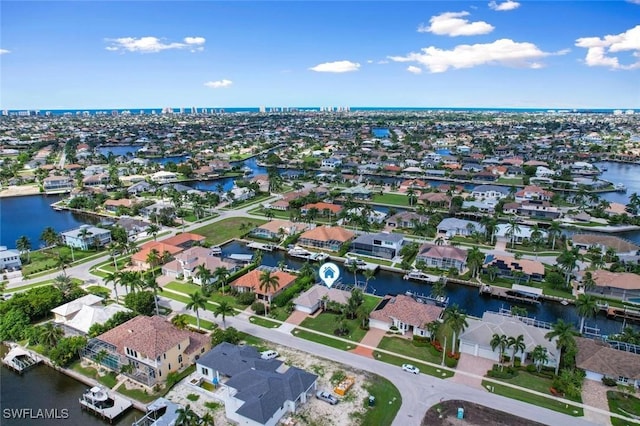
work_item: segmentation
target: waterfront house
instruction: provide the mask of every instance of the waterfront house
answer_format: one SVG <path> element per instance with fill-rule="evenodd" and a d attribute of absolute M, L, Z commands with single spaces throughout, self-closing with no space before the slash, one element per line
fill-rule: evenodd
<path fill-rule="evenodd" d="M 497 277 L 516 278 L 521 281 L 528 281 L 532 280 L 537 281 L 542 281 L 544 277 L 545 273 L 544 265 L 540 261 L 525 259 L 517 259 L 511 256 L 498 254 L 489 254 L 485 260 L 485 268 L 493 267 L 497 267 Z"/>
<path fill-rule="evenodd" d="M 429 267 L 447 270 L 451 268 L 454 268 L 461 272 L 466 267 L 467 251 L 463 249 L 449 245 L 438 245 L 430 243 L 425 243 L 420 248 L 416 258 L 416 262 L 424 262 Z"/>
<path fill-rule="evenodd" d="M 224 267 L 231 273 L 238 269 L 237 264 L 221 260 L 220 255 L 214 255 L 209 248 L 196 246 L 189 248 L 182 252 L 175 255 L 173 260 L 162 266 L 162 274 L 172 278 L 177 278 L 181 276 L 186 280 L 191 279 L 195 284 L 202 285 L 202 280 L 197 274 L 199 266 L 203 266 L 213 273 L 218 267 Z M 210 283 L 216 281 L 217 277 L 212 277 Z"/>
<path fill-rule="evenodd" d="M 145 270 L 150 268 L 148 261 L 149 254 L 154 250 L 156 251 L 161 258 L 166 258 L 163 260 L 170 260 L 175 255 L 183 250 L 183 248 L 157 241 L 150 241 L 140 246 L 140 250 L 132 255 L 131 259 L 133 267 L 139 270 Z"/>
<path fill-rule="evenodd" d="M 230 284 L 232 288 L 241 293 L 248 292 L 253 292 L 256 294 L 257 298 L 271 303 L 272 298 L 279 294 L 294 283 L 297 277 L 295 275 L 279 270 L 273 270 L 270 275 L 277 277 L 278 281 L 276 288 L 271 287 L 267 290 L 266 288 L 262 289 L 260 288 L 261 284 L 260 277 L 264 270 L 256 269 L 238 278 Z"/>
<path fill-rule="evenodd" d="M 241 347 L 224 342 L 214 348 L 198 360 L 196 368 L 201 378 L 211 384 L 219 385 L 223 388 L 217 394 L 223 399 L 226 418 L 237 424 L 252 426 L 264 425 L 269 426 L 276 426 L 286 413 L 294 413 L 316 393 L 318 376 L 295 367 L 287 366 L 277 359 L 263 360 L 257 350 L 250 346 Z"/>
<path fill-rule="evenodd" d="M 111 242 L 111 232 L 107 229 L 100 228 L 89 225 L 81 225 L 79 228 L 60 233 L 62 240 L 65 245 L 83 250 L 87 250 L 91 247 L 103 247 L 107 245 Z"/>
<path fill-rule="evenodd" d="M 555 340 L 549 341 L 545 336 L 549 331 L 549 329 L 526 324 L 517 317 L 486 311 L 483 315 L 481 320 L 467 317 L 468 325 L 460 336 L 460 352 L 479 357 L 496 361 L 500 359 L 500 348 L 493 350 L 490 343 L 494 334 L 517 338 L 521 334 L 524 338 L 525 350 L 517 355 L 523 363 L 537 345 L 546 348 L 548 360 L 544 365 L 548 367 L 555 367 L 558 355 Z M 506 351 L 509 356 L 511 351 Z"/>
<path fill-rule="evenodd" d="M 310 209 L 316 209 L 318 215 L 330 217 L 336 217 L 342 210 L 342 206 L 340 205 L 322 202 L 307 204 L 301 207 L 300 212 L 303 215 L 307 215 Z"/>
<path fill-rule="evenodd" d="M 5 246 L 0 246 L 0 272 L 9 269 L 20 269 L 22 265 L 20 257 L 20 251 L 13 249 L 9 249 Z"/>
<path fill-rule="evenodd" d="M 427 223 L 429 219 L 428 216 L 409 211 L 406 211 L 395 214 L 386 220 L 386 226 L 393 228 L 403 228 L 412 229 L 416 223 Z"/>
<path fill-rule="evenodd" d="M 315 284 L 308 290 L 301 294 L 293 300 L 294 306 L 296 310 L 309 314 L 313 314 L 325 304 L 330 301 L 343 305 L 347 304 L 351 294 L 349 291 L 332 288 L 319 284 Z"/>
<path fill-rule="evenodd" d="M 500 223 L 495 226 L 494 237 L 499 241 L 504 241 L 510 243 L 513 241 L 516 243 L 520 244 L 531 239 L 531 236 L 535 228 L 525 225 L 518 225 L 517 229 L 513 232 L 513 236 L 510 231 L 511 229 L 510 224 Z M 538 230 L 541 239 L 545 239 L 547 236 L 547 232 L 542 229 Z"/>
<path fill-rule="evenodd" d="M 163 243 L 181 248 L 186 249 L 190 248 L 204 241 L 205 237 L 195 233 L 183 232 L 171 237 L 162 240 Z"/>
<path fill-rule="evenodd" d="M 106 306 L 102 304 L 103 298 L 93 295 L 86 295 L 50 310 L 54 315 L 54 323 L 62 327 L 66 335 L 87 335 L 91 327 L 95 324 L 103 324 L 114 316 L 117 312 L 131 312 L 127 308 L 117 303 L 112 303 Z"/>
<path fill-rule="evenodd" d="M 455 236 L 469 236 L 476 232 L 481 233 L 485 233 L 485 227 L 478 222 L 455 218 L 444 218 L 437 226 L 437 230 L 439 234 L 444 234 L 447 238 L 451 238 Z"/>
<path fill-rule="evenodd" d="M 211 347 L 209 336 L 177 328 L 160 316 L 138 316 L 90 340 L 83 352 L 84 357 L 95 361 L 96 357 L 105 351 L 107 357 L 102 357 L 101 364 L 138 382 L 150 388 L 167 380 L 169 373 L 180 371 L 192 364 Z M 129 370 L 121 368 L 128 365 Z"/>
<path fill-rule="evenodd" d="M 392 259 L 397 256 L 405 241 L 403 234 L 397 233 L 382 232 L 378 233 L 365 233 L 361 234 L 354 239 L 351 244 L 351 251 L 355 253 L 360 254 L 387 259 Z"/>
<path fill-rule="evenodd" d="M 288 236 L 296 234 L 312 227 L 311 225 L 284 220 L 275 219 L 277 220 L 272 220 L 260 226 L 253 229 L 250 233 L 254 237 L 272 240 L 278 240 L 283 236 Z"/>
<path fill-rule="evenodd" d="M 418 199 L 428 207 L 437 208 L 449 208 L 451 201 L 451 197 L 445 193 L 441 192 L 427 192 L 419 195 Z"/>
<path fill-rule="evenodd" d="M 343 244 L 352 240 L 355 235 L 353 232 L 341 227 L 333 226 L 319 226 L 314 229 L 306 231 L 301 235 L 298 241 L 298 245 L 333 251 L 338 251 Z"/>
<path fill-rule="evenodd" d="M 533 185 L 526 185 L 523 189 L 516 192 L 515 195 L 515 201 L 520 202 L 531 200 L 550 201 L 553 196 L 553 192 L 545 190 L 543 188 Z"/>
<path fill-rule="evenodd" d="M 131 240 L 136 238 L 143 233 L 145 233 L 149 225 L 147 222 L 126 216 L 121 216 L 117 221 L 115 225 L 123 228 L 127 233 L 128 238 Z"/>
<path fill-rule="evenodd" d="M 369 319 L 369 326 L 386 331 L 390 331 L 391 327 L 395 327 L 401 334 L 411 333 L 415 336 L 428 337 L 431 335 L 427 330 L 427 324 L 441 319 L 443 311 L 443 307 L 439 307 L 434 304 L 427 304 L 418 302 L 412 297 L 404 295 L 391 296 L 387 294 L 379 303 L 370 314 Z"/>
<path fill-rule="evenodd" d="M 640 389 L 640 354 L 626 351 L 622 349 L 616 349 L 606 342 L 598 340 L 576 337 L 575 339 L 577 348 L 576 361 L 576 366 L 586 372 L 586 379 L 593 380 L 600 382 L 606 377 L 614 380 L 622 385 L 630 385 Z"/>
<path fill-rule="evenodd" d="M 152 190 L 152 188 L 153 188 L 151 184 L 145 181 L 141 181 L 136 183 L 127 188 L 127 192 L 130 194 L 138 195 L 144 192 L 148 192 Z"/>
<path fill-rule="evenodd" d="M 502 199 L 507 197 L 510 192 L 509 188 L 503 186 L 493 185 L 477 185 L 471 192 L 471 196 L 475 198 L 486 199 Z"/>
<path fill-rule="evenodd" d="M 371 198 L 372 194 L 372 190 L 359 186 L 354 187 L 350 187 L 345 189 L 340 192 L 345 198 L 350 196 L 355 199 L 362 200 L 367 200 Z"/>
<path fill-rule="evenodd" d="M 399 192 L 406 192 L 410 189 L 413 189 L 415 191 L 421 191 L 429 189 L 429 184 L 422 180 L 414 179 L 409 179 L 411 180 L 406 180 L 400 183 L 399 188 Z"/>
<path fill-rule="evenodd" d="M 93 306 L 100 305 L 104 299 L 98 295 L 89 294 L 59 306 L 51 310 L 54 315 L 54 322 L 59 323 L 63 323 L 70 320 L 81 310 L 83 306 Z"/>
<path fill-rule="evenodd" d="M 110 199 L 105 201 L 103 205 L 105 210 L 113 213 L 117 212 L 119 208 L 124 208 L 131 209 L 135 204 L 135 200 L 123 198 L 124 199 L 112 200 Z"/>
<path fill-rule="evenodd" d="M 82 179 L 82 185 L 87 187 L 91 187 L 102 186 L 109 184 L 110 178 L 108 173 L 98 173 L 100 174 L 88 175 Z"/>
<path fill-rule="evenodd" d="M 43 188 L 45 192 L 58 191 L 70 191 L 74 186 L 73 181 L 70 177 L 66 176 L 50 176 L 43 179 Z"/>
<path fill-rule="evenodd" d="M 321 168 L 324 169 L 333 170 L 340 167 L 342 165 L 342 161 L 340 158 L 334 157 L 330 157 L 322 160 L 321 164 Z"/>
<path fill-rule="evenodd" d="M 526 201 L 519 202 L 505 203 L 503 206 L 503 212 L 506 214 L 516 214 L 521 216 L 525 216 L 537 219 L 557 219 L 563 214 L 557 207 L 551 206 L 550 201 L 530 200 L 524 200 Z"/>
<path fill-rule="evenodd" d="M 159 184 L 164 184 L 174 182 L 178 181 L 177 180 L 177 176 L 175 173 L 167 171 L 159 171 L 151 175 L 151 180 Z"/>
<path fill-rule="evenodd" d="M 590 292 L 619 298 L 624 300 L 631 297 L 640 297 L 640 275 L 634 273 L 622 272 L 611 272 L 603 269 L 599 269 L 592 272 L 592 278 L 595 283 L 595 288 L 588 290 Z"/>
<path fill-rule="evenodd" d="M 603 253 L 610 249 L 614 250 L 616 254 L 636 254 L 640 249 L 640 247 L 631 242 L 615 236 L 596 234 L 583 234 L 574 234 L 571 238 L 574 247 L 581 249 L 587 250 L 591 247 L 598 247 Z"/>

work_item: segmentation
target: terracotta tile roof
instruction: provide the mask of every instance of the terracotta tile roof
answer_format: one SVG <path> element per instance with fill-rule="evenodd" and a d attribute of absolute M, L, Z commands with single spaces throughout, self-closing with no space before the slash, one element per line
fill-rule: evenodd
<path fill-rule="evenodd" d="M 545 273 L 544 265 L 538 261 L 526 259 L 515 259 L 515 257 L 509 256 L 504 255 L 494 254 L 493 259 L 490 263 L 490 265 L 496 264 L 501 262 L 508 266 L 511 271 L 520 270 L 528 275 L 538 274 L 536 275 L 544 275 Z"/>
<path fill-rule="evenodd" d="M 270 232 L 277 233 L 279 232 L 280 228 L 282 228 L 286 231 L 295 227 L 296 231 L 297 232 L 308 227 L 308 225 L 303 223 L 289 221 L 287 220 L 278 220 L 276 219 L 266 223 L 258 227 L 258 228 L 266 230 Z"/>
<path fill-rule="evenodd" d="M 577 346 L 578 352 L 576 356 L 576 366 L 579 368 L 608 376 L 616 379 L 620 376 L 636 380 L 640 379 L 640 356 L 632 353 L 611 348 L 606 343 L 584 338 L 576 337 L 575 339 Z"/>
<path fill-rule="evenodd" d="M 319 226 L 312 230 L 307 231 L 300 235 L 300 239 L 307 239 L 319 241 L 334 241 L 345 242 L 351 240 L 356 235 L 350 231 L 340 227 L 334 226 Z"/>
<path fill-rule="evenodd" d="M 424 328 L 425 325 L 438 319 L 442 313 L 443 308 L 434 305 L 418 303 L 411 297 L 403 295 L 386 296 L 381 303 L 387 300 L 382 309 L 375 310 L 370 314 L 370 318 L 381 321 L 388 322 L 393 318 L 415 327 Z"/>
<path fill-rule="evenodd" d="M 439 245 L 428 243 L 424 243 L 420 248 L 418 256 L 422 256 L 431 258 L 442 259 L 454 259 L 465 263 L 467 256 L 467 251 L 463 249 L 449 245 Z"/>
<path fill-rule="evenodd" d="M 321 214 L 325 209 L 326 209 L 330 210 L 333 214 L 337 214 L 342 210 L 342 206 L 334 204 L 321 202 L 317 202 L 319 203 L 307 204 L 301 208 L 307 210 L 314 208 L 318 209 Z"/>
<path fill-rule="evenodd" d="M 169 238 L 162 240 L 162 242 L 168 245 L 179 246 L 185 243 L 193 241 L 193 242 L 197 242 L 205 240 L 205 237 L 197 234 L 191 233 L 181 233 Z"/>
<path fill-rule="evenodd" d="M 295 280 L 297 276 L 281 271 L 275 271 L 270 275 L 278 277 L 278 286 L 275 290 L 270 289 L 268 293 L 260 289 L 260 276 L 263 271 L 258 269 L 256 269 L 242 276 L 231 283 L 231 287 L 246 287 L 251 289 L 257 294 L 265 296 L 268 295 L 272 295 L 292 284 Z"/>
<path fill-rule="evenodd" d="M 612 272 L 605 270 L 597 270 L 592 272 L 592 277 L 598 287 L 613 287 L 628 290 L 640 290 L 640 275 L 624 272 Z"/>
<path fill-rule="evenodd" d="M 124 354 L 124 348 L 127 347 L 134 350 L 148 358 L 155 359 L 180 343 L 188 339 L 190 346 L 192 341 L 197 342 L 202 342 L 201 335 L 174 327 L 171 323 L 158 316 L 149 317 L 143 316 L 138 316 L 98 336 L 98 339 L 116 346 L 119 353 Z"/>
<path fill-rule="evenodd" d="M 146 263 L 148 254 L 155 248 L 161 255 L 166 251 L 173 255 L 182 251 L 182 248 L 167 244 L 163 242 L 157 241 L 148 242 L 141 246 L 140 250 L 132 255 L 132 260 Z"/>

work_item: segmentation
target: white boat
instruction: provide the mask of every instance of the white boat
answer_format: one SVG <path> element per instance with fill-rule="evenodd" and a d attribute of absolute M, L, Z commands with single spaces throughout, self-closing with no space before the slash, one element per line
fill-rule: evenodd
<path fill-rule="evenodd" d="M 217 256 L 222 254 L 222 250 L 221 247 L 217 246 L 214 246 L 210 248 L 210 254 L 213 256 Z"/>
<path fill-rule="evenodd" d="M 349 266 L 354 264 L 358 267 L 364 267 L 368 264 L 367 263 L 361 259 L 347 255 L 345 262 L 345 266 Z"/>
<path fill-rule="evenodd" d="M 413 270 L 403 276 L 404 281 L 405 280 L 414 280 L 430 282 L 437 282 L 439 278 L 436 276 L 427 274 L 419 270 Z"/>
<path fill-rule="evenodd" d="M 614 185 L 614 189 L 618 192 L 626 192 L 626 188 L 624 184 L 620 183 Z"/>
<path fill-rule="evenodd" d="M 297 246 L 296 246 L 292 248 L 287 252 L 289 256 L 307 259 L 310 259 L 313 254 L 313 253 L 301 247 Z"/>

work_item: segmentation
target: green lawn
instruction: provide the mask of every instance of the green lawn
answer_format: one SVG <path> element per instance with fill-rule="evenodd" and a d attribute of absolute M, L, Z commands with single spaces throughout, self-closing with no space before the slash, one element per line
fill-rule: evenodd
<path fill-rule="evenodd" d="M 256 316 L 252 316 L 248 319 L 251 323 L 259 325 L 266 328 L 276 328 L 280 326 L 281 324 L 263 317 Z"/>
<path fill-rule="evenodd" d="M 482 386 L 489 390 L 493 393 L 541 407 L 546 408 L 576 417 L 580 417 L 584 415 L 583 410 L 584 409 L 558 401 L 551 398 L 535 395 L 523 390 L 516 389 L 486 381 L 482 381 Z"/>
<path fill-rule="evenodd" d="M 343 350 L 350 350 L 355 348 L 356 344 L 349 344 L 342 341 L 307 331 L 296 328 L 292 331 L 294 336 L 308 340 L 338 349 Z"/>
<path fill-rule="evenodd" d="M 543 393 L 549 393 L 549 390 L 552 386 L 552 380 L 544 377 L 537 376 L 526 371 L 518 370 L 518 375 L 510 379 L 495 379 L 508 383 Z"/>
<path fill-rule="evenodd" d="M 173 281 L 168 284 L 164 287 L 166 288 L 180 292 L 186 294 L 192 294 L 201 289 L 199 285 L 174 281 Z M 227 294 L 223 295 L 218 292 L 213 292 L 208 300 L 215 303 L 219 303 L 224 300 L 231 304 L 235 308 L 239 309 L 243 309 L 245 306 L 238 304 L 235 297 Z"/>
<path fill-rule="evenodd" d="M 95 379 L 100 383 L 109 388 L 113 388 L 117 384 L 116 376 L 115 372 L 110 371 L 103 375 L 98 374 L 98 370 L 92 367 L 83 367 L 78 359 L 70 365 L 69 368 L 74 371 L 79 373 L 87 377 Z"/>
<path fill-rule="evenodd" d="M 378 346 L 378 348 L 410 357 L 437 364 L 440 364 L 442 360 L 439 356 L 435 356 L 430 352 L 428 347 L 419 347 L 414 345 L 412 340 L 409 340 L 401 337 L 385 336 Z"/>
<path fill-rule="evenodd" d="M 338 320 L 341 315 L 327 312 L 323 312 L 314 318 L 308 316 L 300 325 L 303 327 L 324 333 L 331 334 L 335 330 L 338 323 Z M 366 333 L 366 331 L 360 328 L 360 322 L 357 318 L 352 320 L 347 320 L 349 330 L 350 330 L 349 334 L 340 337 L 356 342 L 360 342 Z"/>
<path fill-rule="evenodd" d="M 508 185 L 512 185 L 516 186 L 519 185 L 523 185 L 523 179 L 522 177 L 516 178 L 512 178 L 500 177 L 496 182 L 496 184 Z"/>
<path fill-rule="evenodd" d="M 73 250 L 73 257 L 71 248 L 66 246 L 62 246 L 49 249 L 30 252 L 29 259 L 29 263 L 23 263 L 22 271 L 25 276 L 47 271 L 52 272 L 49 270 L 56 268 L 58 259 L 60 255 L 64 256 L 70 260 L 74 259 L 74 264 L 80 263 L 102 253 L 91 250 L 87 251 L 76 249 Z"/>
<path fill-rule="evenodd" d="M 231 239 L 240 237 L 254 227 L 259 226 L 267 222 L 264 220 L 236 217 L 231 217 L 218 222 L 195 229 L 192 232 L 206 237 L 207 243 L 214 245 L 221 244 Z"/>
<path fill-rule="evenodd" d="M 130 398 L 134 399 L 143 403 L 149 403 L 153 401 L 159 397 L 162 396 L 163 392 L 153 393 L 149 393 L 145 391 L 138 389 L 127 389 L 124 385 L 119 387 L 117 391 L 122 394 Z"/>
<path fill-rule="evenodd" d="M 366 262 L 370 263 L 374 263 L 380 265 L 387 266 L 391 266 L 392 262 L 388 260 L 379 258 L 366 256 L 353 253 L 349 253 L 351 257 L 352 256 L 358 258 Z"/>
<path fill-rule="evenodd" d="M 384 353 L 375 350 L 373 354 L 375 359 L 384 362 L 394 365 L 401 366 L 402 364 L 409 363 L 419 368 L 421 373 L 444 379 L 451 377 L 455 374 L 446 369 L 442 369 L 418 362 L 408 360 L 404 358 L 397 356 Z M 404 373 L 400 368 L 398 374 Z M 409 372 L 404 374 L 410 374 Z"/>
<path fill-rule="evenodd" d="M 381 195 L 379 194 L 375 194 L 372 199 L 373 203 L 387 204 L 401 206 L 409 206 L 409 196 L 402 194 L 394 194 L 386 193 Z"/>
<path fill-rule="evenodd" d="M 372 408 L 368 406 L 368 396 L 364 402 L 366 408 L 360 424 L 365 425 L 371 425 L 384 426 L 391 425 L 402 403 L 402 399 L 399 391 L 389 380 L 377 375 L 373 375 L 365 387 L 371 396 L 375 396 L 375 404 Z"/>
<path fill-rule="evenodd" d="M 39 287 L 47 285 L 52 285 L 54 282 L 54 280 L 45 280 L 47 281 L 38 282 L 23 286 L 18 287 L 14 287 L 10 289 L 5 290 L 6 293 L 10 292 L 10 293 L 22 291 L 37 287 Z M 78 285 L 82 285 L 84 282 L 81 280 L 77 278 L 71 278 L 72 282 Z"/>
<path fill-rule="evenodd" d="M 206 330 L 212 331 L 217 325 L 210 321 L 200 318 L 200 328 Z M 196 327 L 197 329 L 197 317 L 195 316 L 187 315 L 186 317 L 187 323 L 193 325 L 195 329 Z"/>
<path fill-rule="evenodd" d="M 640 399 L 634 396 L 626 395 L 621 392 L 615 391 L 607 391 L 607 395 L 609 407 L 609 410 L 614 413 L 629 417 L 629 415 L 640 416 Z M 631 423 L 611 416 L 610 420 L 613 426 L 624 426 L 631 425 Z"/>

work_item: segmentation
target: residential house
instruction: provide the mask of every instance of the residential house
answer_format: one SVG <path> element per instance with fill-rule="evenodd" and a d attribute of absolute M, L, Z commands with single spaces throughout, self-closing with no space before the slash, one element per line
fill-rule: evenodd
<path fill-rule="evenodd" d="M 596 234 L 574 234 L 571 238 L 574 247 L 581 249 L 587 250 L 591 247 L 599 248 L 603 253 L 610 249 L 614 250 L 616 254 L 636 254 L 640 249 L 640 247 L 627 240 L 615 236 Z"/>
<path fill-rule="evenodd" d="M 103 186 L 109 184 L 110 178 L 108 173 L 102 173 L 98 174 L 85 176 L 82 180 L 82 185 L 88 187 Z"/>
<path fill-rule="evenodd" d="M 183 249 L 187 249 L 204 241 L 205 237 L 195 233 L 183 232 L 171 237 L 162 240 L 163 243 L 166 244 L 182 248 Z"/>
<path fill-rule="evenodd" d="M 475 198 L 486 199 L 502 199 L 507 197 L 510 192 L 509 188 L 503 186 L 493 185 L 477 185 L 471 192 L 471 196 Z"/>
<path fill-rule="evenodd" d="M 405 241 L 403 234 L 397 233 L 382 232 L 378 233 L 362 233 L 353 240 L 351 244 L 351 251 L 360 254 L 387 259 L 392 259 L 397 256 Z"/>
<path fill-rule="evenodd" d="M 104 202 L 104 209 L 109 212 L 116 213 L 119 208 L 132 208 L 135 204 L 135 200 L 123 198 L 124 199 L 114 200 L 109 199 Z"/>
<path fill-rule="evenodd" d="M 70 320 L 81 310 L 83 306 L 93 306 L 100 305 L 104 299 L 99 296 L 91 294 L 86 295 L 59 306 L 51 310 L 54 315 L 54 322 L 59 323 L 63 323 Z"/>
<path fill-rule="evenodd" d="M 532 280 L 537 281 L 542 281 L 544 277 L 545 273 L 544 265 L 540 261 L 525 259 L 517 259 L 514 257 L 506 255 L 494 254 L 489 254 L 485 260 L 485 268 L 496 267 L 497 269 L 497 275 L 500 277 L 515 278 L 519 280 L 528 281 Z"/>
<path fill-rule="evenodd" d="M 540 219 L 557 219 L 563 214 L 557 207 L 551 206 L 550 202 L 537 200 L 526 200 L 522 202 L 505 203 L 503 206 L 503 212 L 506 214 L 517 214 L 517 215 Z"/>
<path fill-rule="evenodd" d="M 616 380 L 620 385 L 630 385 L 640 389 L 640 354 L 638 354 L 620 349 L 616 349 L 609 344 L 600 340 L 589 339 L 580 337 L 575 338 L 577 348 L 576 361 L 576 367 L 586 372 L 586 379 L 593 380 L 600 382 L 606 377 Z"/>
<path fill-rule="evenodd" d="M 545 190 L 543 188 L 533 185 L 526 185 L 523 189 L 516 192 L 515 195 L 515 201 L 522 202 L 527 200 L 531 200 L 550 201 L 553 196 L 553 192 Z"/>
<path fill-rule="evenodd" d="M 321 164 L 321 168 L 325 169 L 329 169 L 332 170 L 338 168 L 342 165 L 342 161 L 340 158 L 334 157 L 330 157 L 322 160 Z"/>
<path fill-rule="evenodd" d="M 112 303 L 106 306 L 102 305 L 103 298 L 89 294 L 57 307 L 51 310 L 54 315 L 54 322 L 62 327 L 67 335 L 88 335 L 90 327 L 96 324 L 103 324 L 119 312 L 131 312 L 127 308 L 116 303 Z"/>
<path fill-rule="evenodd" d="M 83 352 L 83 357 L 95 360 L 97 356 L 105 351 L 107 357 L 102 357 L 101 364 L 119 373 L 124 374 L 149 388 L 166 381 L 170 373 L 180 371 L 193 363 L 211 347 L 209 336 L 177 328 L 160 316 L 147 317 L 143 316 L 138 316 L 90 340 Z M 129 365 L 129 371 L 123 371 L 122 367 Z"/>
<path fill-rule="evenodd" d="M 319 226 L 314 229 L 306 231 L 302 234 L 298 240 L 298 244 L 302 246 L 310 247 L 333 251 L 338 251 L 343 244 L 352 240 L 355 235 L 353 232 L 343 228 L 335 226 Z"/>
<path fill-rule="evenodd" d="M 189 248 L 182 252 L 175 255 L 173 260 L 162 266 L 162 274 L 169 277 L 176 278 L 181 276 L 185 279 L 192 279 L 195 284 L 202 285 L 203 283 L 201 279 L 197 274 L 199 266 L 203 266 L 213 273 L 218 267 L 224 267 L 231 273 L 238 269 L 237 264 L 221 260 L 220 255 L 214 255 L 209 248 L 196 246 Z M 217 278 L 213 276 L 211 282 L 215 282 Z"/>
<path fill-rule="evenodd" d="M 6 269 L 20 269 L 21 265 L 20 252 L 14 249 L 9 249 L 5 246 L 0 246 L 0 271 L 4 271 Z"/>
<path fill-rule="evenodd" d="M 362 200 L 367 200 L 371 198 L 373 191 L 369 189 L 359 186 L 349 187 L 341 191 L 341 193 L 345 198 L 350 196 L 355 199 Z"/>
<path fill-rule="evenodd" d="M 223 399 L 226 418 L 237 424 L 252 426 L 264 425 L 269 426 L 276 426 L 285 414 L 294 413 L 315 394 L 317 387 L 317 375 L 307 372 L 296 367 L 288 367 L 278 360 L 262 360 L 257 350 L 249 346 L 239 347 L 225 342 L 217 346 L 197 361 L 197 371 L 207 382 L 223 386 L 219 396 Z"/>
<path fill-rule="evenodd" d="M 136 219 L 126 216 L 121 216 L 118 220 L 115 225 L 124 228 L 127 234 L 129 240 L 135 239 L 139 236 L 144 233 L 146 236 L 146 231 L 150 223 L 140 220 Z"/>
<path fill-rule="evenodd" d="M 127 188 L 127 192 L 130 194 L 138 195 L 144 192 L 148 192 L 152 190 L 152 188 L 153 188 L 151 184 L 145 181 L 141 181 L 136 183 L 135 183 Z"/>
<path fill-rule="evenodd" d="M 512 235 L 511 230 L 511 224 L 500 223 L 495 226 L 494 235 L 499 241 L 513 242 L 520 244 L 531 239 L 532 233 L 534 232 L 534 228 L 530 226 L 518 224 Z M 548 235 L 546 231 L 540 229 L 539 231 L 541 239 L 545 239 Z"/>
<path fill-rule="evenodd" d="M 317 214 L 319 215 L 336 218 L 338 214 L 342 211 L 342 206 L 340 205 L 322 202 L 307 204 L 301 207 L 300 212 L 303 215 L 307 215 L 310 210 L 315 208 L 317 210 Z"/>
<path fill-rule="evenodd" d="M 67 176 L 50 176 L 43 179 L 43 187 L 45 192 L 58 191 L 68 191 L 73 189 L 74 185 L 73 180 Z"/>
<path fill-rule="evenodd" d="M 393 228 L 403 228 L 412 229 L 415 223 L 427 223 L 429 219 L 428 216 L 409 211 L 406 211 L 395 214 L 386 220 L 386 226 Z"/>
<path fill-rule="evenodd" d="M 107 245 L 111 242 L 111 232 L 107 229 L 100 228 L 89 225 L 81 225 L 79 228 L 60 233 L 62 240 L 65 245 L 83 250 L 87 250 L 91 247 L 103 247 Z"/>
<path fill-rule="evenodd" d="M 260 226 L 253 229 L 250 234 L 255 237 L 271 240 L 279 240 L 284 236 L 294 235 L 311 227 L 311 225 L 284 220 L 275 219 L 277 220 L 272 220 Z"/>
<path fill-rule="evenodd" d="M 410 296 L 402 295 L 392 296 L 388 295 L 374 308 L 369 317 L 369 326 L 375 328 L 387 331 L 394 327 L 402 334 L 411 333 L 415 336 L 429 337 L 430 333 L 427 330 L 427 324 L 442 319 L 443 308 L 430 304 L 420 303 Z"/>
<path fill-rule="evenodd" d="M 319 284 L 315 284 L 308 290 L 301 294 L 293 300 L 294 306 L 296 310 L 309 314 L 312 314 L 322 307 L 324 303 L 331 301 L 343 305 L 347 304 L 349 299 L 351 296 L 351 292 L 334 288 L 330 288 L 324 285 Z"/>
<path fill-rule="evenodd" d="M 543 365 L 554 368 L 558 359 L 558 353 L 554 337 L 551 341 L 544 336 L 550 331 L 544 328 L 539 328 L 525 323 L 518 317 L 503 315 L 487 311 L 483 314 L 482 319 L 467 318 L 468 325 L 460 336 L 460 352 L 479 357 L 496 361 L 500 359 L 500 348 L 492 349 L 490 342 L 495 334 L 516 338 L 521 335 L 524 337 L 525 350 L 517 354 L 523 363 L 528 358 L 535 347 L 539 345 L 545 347 L 547 354 L 547 362 Z M 510 350 L 506 353 L 510 355 Z"/>
<path fill-rule="evenodd" d="M 410 179 L 404 181 L 400 183 L 399 188 L 399 192 L 407 192 L 410 188 L 417 192 L 429 189 L 430 185 L 426 182 L 422 180 L 416 179 Z"/>
<path fill-rule="evenodd" d="M 154 250 L 158 253 L 160 257 L 167 258 L 164 260 L 169 260 L 175 255 L 183 250 L 183 248 L 172 245 L 159 241 L 150 241 L 140 246 L 140 250 L 132 255 L 131 259 L 133 267 L 142 270 L 148 269 L 152 266 L 148 263 L 149 254 Z"/>
<path fill-rule="evenodd" d="M 444 218 L 437 226 L 437 230 L 439 234 L 444 234 L 447 238 L 451 238 L 455 236 L 469 236 L 476 232 L 478 232 L 482 234 L 486 232 L 484 226 L 477 222 L 473 221 L 455 218 Z"/>
<path fill-rule="evenodd" d="M 256 269 L 238 278 L 230 284 L 232 288 L 241 293 L 246 292 L 252 292 L 256 293 L 257 298 L 266 301 L 271 302 L 272 298 L 278 295 L 285 289 L 293 284 L 297 278 L 295 275 L 279 270 L 273 270 L 270 275 L 277 277 L 278 281 L 276 288 L 271 287 L 270 289 L 262 288 L 260 278 L 264 270 L 260 269 Z"/>
<path fill-rule="evenodd" d="M 451 197 L 445 193 L 441 192 L 427 192 L 419 195 L 418 199 L 427 206 L 435 208 L 449 208 L 451 201 Z"/>
<path fill-rule="evenodd" d="M 449 245 L 440 245 L 428 243 L 424 243 L 420 248 L 416 258 L 416 263 L 422 261 L 429 267 L 433 267 L 446 270 L 454 268 L 461 272 L 466 267 L 467 251 L 463 249 Z"/>
<path fill-rule="evenodd" d="M 168 183 L 175 182 L 177 181 L 177 177 L 176 173 L 171 172 L 167 171 L 159 171 L 151 175 L 151 180 L 159 184 L 164 184 Z"/>
<path fill-rule="evenodd" d="M 612 296 L 623 300 L 635 297 L 640 297 L 640 275 L 634 273 L 622 272 L 612 272 L 600 269 L 592 272 L 592 278 L 595 283 L 595 288 L 588 291 L 595 293 Z"/>

